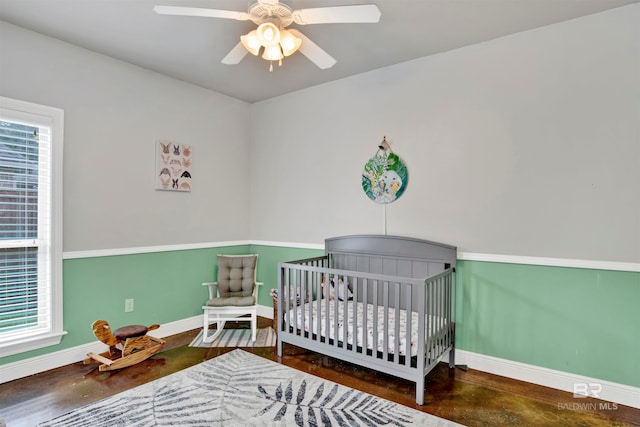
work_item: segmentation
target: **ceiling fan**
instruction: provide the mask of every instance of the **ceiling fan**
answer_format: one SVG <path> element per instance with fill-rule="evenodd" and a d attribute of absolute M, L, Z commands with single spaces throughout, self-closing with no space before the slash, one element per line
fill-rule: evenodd
<path fill-rule="evenodd" d="M 248 52 L 257 56 L 262 49 L 262 58 L 271 62 L 270 68 L 271 72 L 273 68 L 272 62 L 277 60 L 281 66 L 283 57 L 289 56 L 298 50 L 320 68 L 325 69 L 332 67 L 336 62 L 334 58 L 296 29 L 286 29 L 291 23 L 301 25 L 335 23 L 374 23 L 379 21 L 381 14 L 377 6 L 372 4 L 311 8 L 294 10 L 289 6 L 276 0 L 258 0 L 249 6 L 248 12 L 189 7 L 155 5 L 153 10 L 159 14 L 218 18 L 245 21 L 249 20 L 258 25 L 256 29 L 240 37 L 240 41 L 221 61 L 225 64 L 238 64 Z"/>

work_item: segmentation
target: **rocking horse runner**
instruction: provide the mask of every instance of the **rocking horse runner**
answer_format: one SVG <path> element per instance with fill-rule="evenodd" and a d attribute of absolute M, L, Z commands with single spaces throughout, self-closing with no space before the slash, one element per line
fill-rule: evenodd
<path fill-rule="evenodd" d="M 87 354 L 88 358 L 84 360 L 85 365 L 94 361 L 102 363 L 99 368 L 100 371 L 107 371 L 121 369 L 138 363 L 152 356 L 158 352 L 164 347 L 165 341 L 151 336 L 147 335 L 148 331 L 159 328 L 159 324 L 155 324 L 148 327 L 140 325 L 131 325 L 119 328 L 112 332 L 108 322 L 104 320 L 96 320 L 92 325 L 93 332 L 100 341 L 109 346 L 109 358 L 96 354 L 91 352 Z"/>

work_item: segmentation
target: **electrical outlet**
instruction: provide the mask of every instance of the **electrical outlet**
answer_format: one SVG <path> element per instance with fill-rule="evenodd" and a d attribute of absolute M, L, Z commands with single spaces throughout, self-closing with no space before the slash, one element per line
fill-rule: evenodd
<path fill-rule="evenodd" d="M 125 312 L 133 312 L 134 310 L 134 299 L 126 299 L 125 302 Z"/>

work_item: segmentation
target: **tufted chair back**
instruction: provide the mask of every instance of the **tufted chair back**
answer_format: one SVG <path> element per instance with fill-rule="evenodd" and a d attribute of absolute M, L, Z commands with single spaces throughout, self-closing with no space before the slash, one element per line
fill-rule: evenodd
<path fill-rule="evenodd" d="M 252 295 L 255 286 L 257 255 L 237 256 L 232 256 L 218 255 L 218 280 L 220 297 L 224 298 L 233 297 L 244 297 Z"/>
<path fill-rule="evenodd" d="M 218 274 L 217 279 L 218 289 L 218 293 L 217 297 L 212 298 L 205 303 L 210 306 L 248 306 L 256 304 L 256 277 L 257 255 L 218 255 Z"/>

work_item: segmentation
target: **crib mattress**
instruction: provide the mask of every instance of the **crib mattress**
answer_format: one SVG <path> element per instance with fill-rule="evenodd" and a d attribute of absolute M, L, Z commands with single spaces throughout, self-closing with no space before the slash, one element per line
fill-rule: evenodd
<path fill-rule="evenodd" d="M 288 311 L 288 324 L 293 326 L 295 317 L 297 327 L 311 333 L 340 342 L 345 342 L 343 323 L 347 322 L 347 331 L 346 344 L 364 347 L 363 315 L 366 309 L 367 323 L 367 349 L 374 351 L 374 331 L 377 331 L 375 350 L 383 353 L 385 345 L 384 330 L 388 331 L 387 351 L 390 355 L 395 353 L 395 334 L 396 314 L 394 308 L 388 308 L 388 317 L 385 321 L 385 307 L 365 304 L 361 302 L 347 301 L 347 307 L 345 312 L 344 301 L 337 301 L 338 321 L 336 326 L 334 313 L 336 306 L 332 300 L 322 299 L 318 310 L 318 300 L 295 307 Z M 406 355 L 406 333 L 408 317 L 406 310 L 401 309 L 399 315 L 399 329 L 400 333 L 398 353 L 402 356 Z M 410 355 L 415 357 L 418 353 L 418 313 L 411 311 L 411 320 Z M 443 331 L 446 325 L 444 319 L 436 316 L 428 316 L 428 326 L 430 333 L 426 336 L 436 336 L 439 331 Z M 329 321 L 325 321 L 326 309 L 327 303 L 329 307 Z M 377 320 L 374 326 L 374 311 L 377 311 Z M 356 326 L 356 338 L 354 343 L 354 319 Z M 318 331 L 318 316 L 322 317 L 320 323 Z"/>

